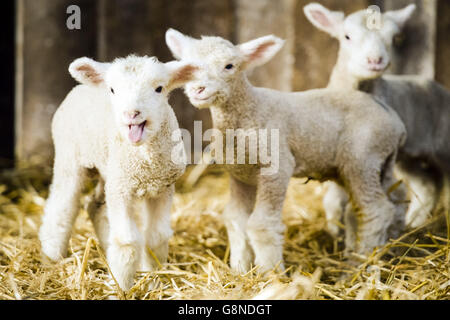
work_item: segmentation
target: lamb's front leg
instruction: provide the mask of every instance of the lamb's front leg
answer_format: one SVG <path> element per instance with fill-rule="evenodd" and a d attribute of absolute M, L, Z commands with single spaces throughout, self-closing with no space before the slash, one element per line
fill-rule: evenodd
<path fill-rule="evenodd" d="M 230 176 L 230 199 L 223 212 L 223 217 L 227 232 L 230 245 L 230 265 L 233 271 L 240 273 L 247 272 L 250 268 L 253 261 L 253 253 L 247 237 L 246 230 L 247 221 L 255 205 L 256 187 L 248 185 Z"/>
<path fill-rule="evenodd" d="M 144 244 L 142 248 L 141 263 L 140 267 L 142 271 L 150 271 L 156 269 L 158 266 L 157 262 L 149 255 L 148 248 L 150 248 L 160 263 L 162 264 L 167 261 L 168 255 L 169 240 L 173 233 L 171 226 L 170 215 L 174 190 L 174 186 L 169 187 L 169 188 L 156 198 L 147 199 L 144 204 L 144 209 L 142 213 L 142 228 L 144 239 Z"/>
<path fill-rule="evenodd" d="M 143 240 L 132 217 L 133 203 L 131 198 L 115 192 L 111 192 L 107 184 L 106 189 L 106 197 L 107 215 L 110 227 L 107 249 L 107 259 L 112 273 L 122 290 L 128 290 L 132 287 L 134 275 L 138 267 L 140 255 L 140 249 L 143 244 Z"/>
<path fill-rule="evenodd" d="M 255 255 L 255 264 L 260 267 L 259 271 L 263 272 L 270 271 L 279 264 L 280 269 L 284 270 L 282 253 L 284 241 L 284 233 L 285 227 L 283 223 L 281 214 L 286 193 L 291 175 L 293 171 L 293 166 L 283 165 L 280 164 L 280 171 L 278 174 L 269 176 L 260 175 L 258 178 L 256 201 L 254 210 L 247 223 L 247 233 Z"/>

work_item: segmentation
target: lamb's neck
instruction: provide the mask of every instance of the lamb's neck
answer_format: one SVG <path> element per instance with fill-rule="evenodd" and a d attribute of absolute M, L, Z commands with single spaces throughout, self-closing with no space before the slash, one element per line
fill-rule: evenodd
<path fill-rule="evenodd" d="M 144 150 L 144 154 L 160 154 L 161 150 L 165 150 L 169 146 L 173 144 L 171 139 L 174 129 L 170 125 L 168 119 L 161 124 L 161 125 L 156 134 L 143 145 L 142 148 Z"/>
<path fill-rule="evenodd" d="M 258 99 L 254 88 L 245 75 L 241 75 L 243 76 L 237 80 L 230 96 L 227 101 L 219 105 L 213 105 L 210 109 L 214 127 L 221 129 L 230 128 L 238 126 L 242 119 L 243 115 L 248 116 L 254 115 L 257 110 Z"/>
<path fill-rule="evenodd" d="M 348 70 L 347 64 L 349 58 L 340 50 L 338 54 L 338 59 L 336 64 L 332 72 L 329 82 L 327 86 L 329 88 L 353 90 L 358 90 L 367 92 L 371 92 L 374 84 L 374 80 L 362 80 L 358 78 L 351 74 Z"/>

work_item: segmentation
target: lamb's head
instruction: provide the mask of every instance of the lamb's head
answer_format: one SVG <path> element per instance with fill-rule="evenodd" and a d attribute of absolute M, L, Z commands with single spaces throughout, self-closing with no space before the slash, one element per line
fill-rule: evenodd
<path fill-rule="evenodd" d="M 195 74 L 195 79 L 187 83 L 185 87 L 186 94 L 193 105 L 198 108 L 206 108 L 214 105 L 219 106 L 225 104 L 231 96 L 238 88 L 244 78 L 244 72 L 255 67 L 263 64 L 270 60 L 283 46 L 285 41 L 272 35 L 259 38 L 239 45 L 235 45 L 228 41 L 220 37 L 209 37 L 204 36 L 200 39 L 195 39 L 185 35 L 173 29 L 169 29 L 166 33 L 166 42 L 175 57 L 184 61 L 192 63 L 199 67 Z"/>
<path fill-rule="evenodd" d="M 358 79 L 363 80 L 371 79 L 379 77 L 389 67 L 393 48 L 400 37 L 400 33 L 404 25 L 412 15 L 416 7 L 414 4 L 409 5 L 402 9 L 394 11 L 388 11 L 383 14 L 374 10 L 360 10 L 344 18 L 344 12 L 331 11 L 317 3 L 310 3 L 303 8 L 306 16 L 314 26 L 338 39 L 340 43 L 340 55 L 339 59 L 346 62 L 347 71 Z"/>
<path fill-rule="evenodd" d="M 110 99 L 112 108 L 118 129 L 123 138 L 134 145 L 141 145 L 148 139 L 158 134 L 162 122 L 164 121 L 168 106 L 168 95 L 173 89 L 183 86 L 187 81 L 191 80 L 195 67 L 187 63 L 176 61 L 162 63 L 153 57 L 145 57 L 129 56 L 125 58 L 120 58 L 111 63 L 101 63 L 85 57 L 76 60 L 69 66 L 69 71 L 76 80 L 83 84 L 91 86 L 98 86 L 107 91 Z"/>

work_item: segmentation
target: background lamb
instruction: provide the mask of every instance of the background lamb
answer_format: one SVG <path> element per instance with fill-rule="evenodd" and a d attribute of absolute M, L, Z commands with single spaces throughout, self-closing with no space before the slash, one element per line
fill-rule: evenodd
<path fill-rule="evenodd" d="M 39 235 L 43 253 L 54 261 L 65 256 L 73 224 L 78 212 L 80 192 L 88 176 L 88 171 L 97 171 L 100 180 L 96 191 L 96 204 L 106 199 L 106 216 L 102 216 L 102 209 L 96 214 L 94 201 L 88 208 L 103 247 L 107 250 L 107 257 L 112 273 L 123 290 L 131 288 L 135 271 L 139 268 L 146 271 L 151 270 L 155 263 L 146 251 L 146 246 L 150 247 L 160 261 L 165 262 L 168 252 L 168 240 L 172 233 L 169 216 L 174 183 L 186 168 L 179 159 L 172 163 L 171 149 L 178 141 L 172 141 L 172 132 L 178 128 L 177 120 L 167 100 L 169 92 L 189 80 L 192 70 L 191 66 L 179 62 L 159 63 L 156 58 L 130 56 L 123 59 L 117 59 L 112 63 L 99 63 L 87 58 L 76 59 L 70 66 L 69 70 L 72 76 L 81 83 L 70 92 L 57 111 L 52 122 L 52 132 L 55 148 L 54 174 L 49 197 L 45 207 L 45 213 Z"/>
<path fill-rule="evenodd" d="M 239 271 L 248 270 L 253 260 L 252 251 L 255 256 L 255 262 L 264 272 L 273 268 L 282 260 L 282 250 L 284 239 L 281 212 L 290 176 L 308 177 L 322 181 L 332 179 L 343 185 L 352 195 L 352 199 L 360 214 L 357 226 L 359 238 L 347 239 L 348 249 L 366 253 L 387 240 L 389 227 L 397 217 L 404 217 L 405 208 L 402 204 L 394 205 L 386 194 L 387 189 L 394 184 L 393 169 L 398 146 L 405 140 L 405 129 L 395 112 L 377 103 L 367 94 L 355 91 L 324 89 L 293 93 L 286 93 L 264 88 L 253 87 L 248 81 L 245 71 L 263 64 L 272 58 L 283 45 L 283 40 L 273 36 L 262 37 L 237 46 L 220 37 L 204 37 L 200 40 L 191 38 L 170 28 L 166 34 L 166 42 L 176 58 L 194 62 L 198 67 L 195 78 L 184 87 L 191 103 L 198 108 L 210 108 L 214 126 L 225 134 L 226 129 L 255 129 L 262 128 L 279 130 L 279 171 L 271 175 L 261 175 L 261 163 L 254 165 L 228 165 L 227 169 L 231 176 L 231 199 L 223 214 L 229 238 L 231 251 L 230 262 L 233 269 Z M 403 196 L 401 188 L 394 192 L 394 199 L 401 200 Z"/>
<path fill-rule="evenodd" d="M 379 27 L 369 29 L 367 20 L 368 16 L 366 10 L 357 11 L 345 18 L 343 13 L 330 11 L 320 4 L 312 3 L 303 8 L 308 19 L 317 27 L 339 40 L 340 48 L 338 59 L 331 76 L 328 87 L 338 89 L 356 89 L 370 93 L 393 108 L 404 122 L 408 136 L 405 145 L 400 149 L 396 168 L 411 190 L 410 195 L 411 200 L 406 217 L 406 224 L 414 228 L 422 225 L 430 215 L 439 197 L 439 192 L 450 172 L 450 100 L 450 92 L 438 83 L 420 76 L 382 75 L 390 65 L 393 45 L 403 26 L 412 15 L 416 7 L 412 4 L 400 10 L 387 12 L 381 15 L 381 23 Z M 329 221 L 328 225 L 331 232 L 336 234 L 339 230 L 333 221 L 340 219 L 348 201 L 348 197 L 343 189 L 335 184 L 330 184 L 330 188 L 324 199 L 324 206 Z"/>

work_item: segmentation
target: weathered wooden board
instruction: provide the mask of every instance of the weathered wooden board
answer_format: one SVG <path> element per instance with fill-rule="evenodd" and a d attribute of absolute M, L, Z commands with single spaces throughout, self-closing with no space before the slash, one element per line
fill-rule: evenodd
<path fill-rule="evenodd" d="M 265 65 L 250 72 L 250 80 L 254 85 L 261 86 L 287 91 L 292 90 L 292 83 L 294 59 L 294 29 L 295 29 L 293 12 L 295 0 L 282 0 L 278 1 L 264 0 L 253 1 L 243 0 L 236 0 L 236 42 L 241 43 L 262 36 L 273 34 L 286 40 L 284 47 L 274 58 Z"/>
<path fill-rule="evenodd" d="M 67 71 L 69 65 L 75 58 L 83 56 L 95 56 L 96 42 L 96 3 L 89 0 L 17 0 L 16 36 L 16 106 L 15 110 L 16 156 L 19 160 L 43 162 L 52 161 L 53 149 L 51 138 L 51 120 L 55 110 L 75 83 Z M 82 21 L 81 30 L 69 30 L 66 25 L 67 16 L 66 9 L 73 4 L 78 5 L 81 9 Z"/>

